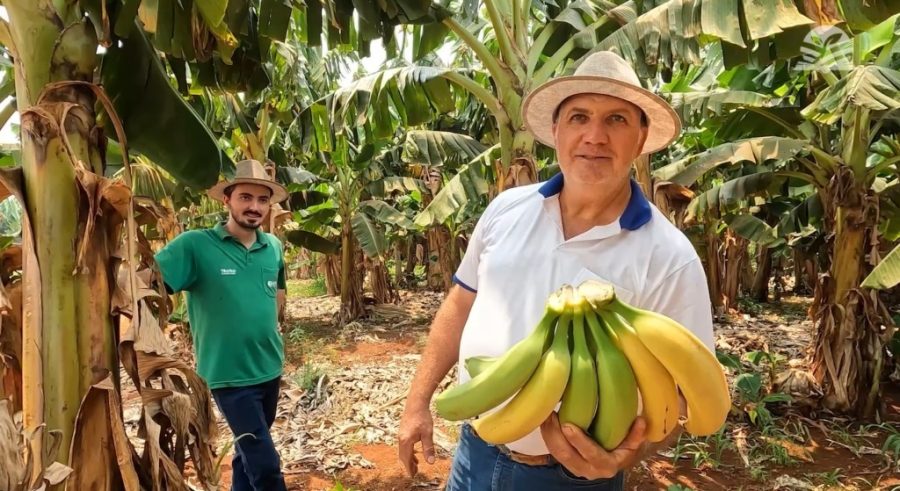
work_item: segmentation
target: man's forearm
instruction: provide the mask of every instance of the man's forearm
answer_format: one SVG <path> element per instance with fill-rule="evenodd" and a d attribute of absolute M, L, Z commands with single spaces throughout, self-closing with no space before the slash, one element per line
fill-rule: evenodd
<path fill-rule="evenodd" d="M 413 380 L 407 400 L 407 407 L 427 407 L 433 394 L 442 380 L 457 361 L 461 336 L 475 295 L 460 289 L 455 286 L 437 313 L 432 323 L 424 352 L 418 368 Z"/>

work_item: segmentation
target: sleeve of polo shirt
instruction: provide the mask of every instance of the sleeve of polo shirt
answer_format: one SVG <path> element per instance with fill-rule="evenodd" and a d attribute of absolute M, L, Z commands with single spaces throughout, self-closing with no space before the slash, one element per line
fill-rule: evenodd
<path fill-rule="evenodd" d="M 192 243 L 187 233 L 182 233 L 164 247 L 155 255 L 155 259 L 160 269 L 163 280 L 168 290 L 172 293 L 190 289 L 196 279 L 196 266 L 194 261 Z"/>
<path fill-rule="evenodd" d="M 473 232 L 469 239 L 465 253 L 457 270 L 453 277 L 453 282 L 472 292 L 477 292 L 478 284 L 478 280 L 477 276 L 480 259 L 481 254 L 484 248 L 484 240 L 490 217 L 497 200 L 495 199 L 488 206 L 477 222 Z"/>
<path fill-rule="evenodd" d="M 690 330 L 711 350 L 715 350 L 715 341 L 713 331 L 712 311 L 705 272 L 699 259 L 695 259 L 673 272 L 660 283 L 656 287 L 644 301 L 645 308 L 665 315 L 677 321 Z"/>

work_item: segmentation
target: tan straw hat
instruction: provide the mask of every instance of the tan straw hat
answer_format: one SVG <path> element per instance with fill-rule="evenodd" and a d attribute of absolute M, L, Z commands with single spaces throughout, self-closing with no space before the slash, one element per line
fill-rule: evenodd
<path fill-rule="evenodd" d="M 642 88 L 635 72 L 631 66 L 618 55 L 610 51 L 599 51 L 587 57 L 572 76 L 559 77 L 548 81 L 530 92 L 523 103 L 523 115 L 526 126 L 540 142 L 551 147 L 555 147 L 553 132 L 553 116 L 559 105 L 570 96 L 586 93 L 602 94 L 616 97 L 635 104 L 645 113 L 649 127 L 648 135 L 641 152 L 645 154 L 663 149 L 677 137 L 681 129 L 681 123 L 676 113 L 666 101 L 649 91 Z"/>
<path fill-rule="evenodd" d="M 272 192 L 271 201 L 277 203 L 285 200 L 289 196 L 285 187 L 271 179 L 263 166 L 258 160 L 243 160 L 237 163 L 234 179 L 230 180 L 220 181 L 207 192 L 210 197 L 220 201 L 224 201 L 224 191 L 227 187 L 238 184 L 255 184 L 268 187 Z"/>

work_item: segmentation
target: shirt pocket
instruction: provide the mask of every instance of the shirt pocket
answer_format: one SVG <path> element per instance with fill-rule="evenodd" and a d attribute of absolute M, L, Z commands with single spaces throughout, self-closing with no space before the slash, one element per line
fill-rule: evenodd
<path fill-rule="evenodd" d="M 633 305 L 636 299 L 635 293 L 631 290 L 623 286 L 619 283 L 602 276 L 587 268 L 582 268 L 575 276 L 572 281 L 571 285 L 577 288 L 583 281 L 590 280 L 594 280 L 610 284 L 614 287 L 616 297 L 620 299 L 624 302 Z"/>
<path fill-rule="evenodd" d="M 263 267 L 261 270 L 261 285 L 266 294 L 275 298 L 277 290 L 278 270 L 274 268 L 269 268 Z"/>

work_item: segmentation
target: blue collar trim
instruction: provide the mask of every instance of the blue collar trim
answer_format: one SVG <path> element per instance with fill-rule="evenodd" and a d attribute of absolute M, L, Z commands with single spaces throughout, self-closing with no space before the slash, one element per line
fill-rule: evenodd
<path fill-rule="evenodd" d="M 633 231 L 636 230 L 651 220 L 652 213 L 650 205 L 636 181 L 632 179 L 630 180 L 631 192 L 631 196 L 628 204 L 619 220 L 620 227 L 624 229 Z M 562 173 L 558 173 L 541 185 L 538 191 L 545 199 L 560 193 L 564 184 L 564 178 Z"/>

